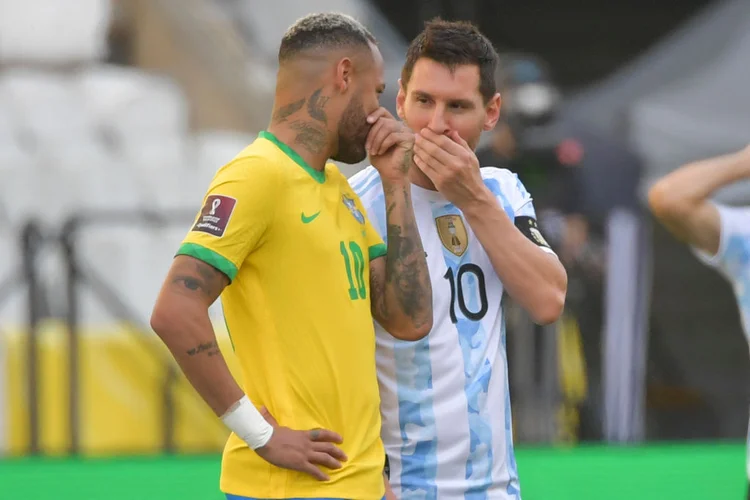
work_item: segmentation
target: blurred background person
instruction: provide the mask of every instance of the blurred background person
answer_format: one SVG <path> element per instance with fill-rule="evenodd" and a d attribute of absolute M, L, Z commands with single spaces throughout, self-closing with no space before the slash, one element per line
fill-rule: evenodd
<path fill-rule="evenodd" d="M 750 145 L 743 150 L 685 165 L 659 180 L 649 191 L 649 204 L 656 217 L 677 238 L 691 247 L 705 264 L 716 269 L 730 282 L 735 293 L 746 338 L 750 338 L 750 261 L 750 209 L 746 207 L 733 207 L 712 202 L 709 198 L 717 191 L 727 186 L 750 178 Z M 750 478 L 750 459 L 746 468 Z M 746 495 L 750 498 L 750 486 Z"/>

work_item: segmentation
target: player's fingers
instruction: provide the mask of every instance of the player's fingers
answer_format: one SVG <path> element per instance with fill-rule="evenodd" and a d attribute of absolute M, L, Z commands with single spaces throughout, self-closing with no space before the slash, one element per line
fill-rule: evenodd
<path fill-rule="evenodd" d="M 471 149 L 466 141 L 459 135 L 457 131 L 453 130 L 449 135 L 450 138 L 459 145 L 463 147 L 465 149 Z"/>
<path fill-rule="evenodd" d="M 391 120 L 379 120 L 378 125 L 382 124 L 371 138 L 370 153 L 372 155 L 379 155 L 382 149 L 382 145 L 385 140 L 394 133 L 395 123 Z"/>
<path fill-rule="evenodd" d="M 377 147 L 376 142 L 383 129 L 387 126 L 387 120 L 380 120 L 373 125 L 368 133 L 366 140 L 365 147 L 368 154 L 372 154 L 376 147 Z"/>
<path fill-rule="evenodd" d="M 416 166 L 437 186 L 438 172 L 428 164 L 422 157 L 418 156 L 415 151 L 415 155 L 413 157 L 413 161 Z"/>
<path fill-rule="evenodd" d="M 325 429 L 313 429 L 309 431 L 309 438 L 313 441 L 317 442 L 321 442 L 342 443 L 343 439 L 339 434 L 329 430 Z"/>
<path fill-rule="evenodd" d="M 320 481 L 326 481 L 330 478 L 313 464 L 309 462 L 305 462 L 299 469 L 300 471 L 308 474 Z"/>
<path fill-rule="evenodd" d="M 416 140 L 414 147 L 414 153 L 427 163 L 434 166 L 445 167 L 444 159 L 446 162 L 451 159 L 442 155 L 441 150 L 432 144 L 427 144 L 423 141 Z"/>
<path fill-rule="evenodd" d="M 443 165 L 449 165 L 453 160 L 452 155 L 446 151 L 440 146 L 425 138 L 420 133 L 415 140 L 415 148 L 419 148 L 422 152 L 423 158 L 430 157 L 434 159 L 434 161 L 438 162 Z"/>
<path fill-rule="evenodd" d="M 438 134 L 427 128 L 423 128 L 419 134 L 427 143 L 431 143 L 450 154 L 456 156 L 462 153 L 465 148 L 449 136 L 451 135 Z"/>
<path fill-rule="evenodd" d="M 312 449 L 316 452 L 325 453 L 331 456 L 340 461 L 347 461 L 348 459 L 347 455 L 342 450 L 331 443 L 313 442 Z"/>
<path fill-rule="evenodd" d="M 326 453 L 315 452 L 311 452 L 308 456 L 310 462 L 316 465 L 320 465 L 332 470 L 339 469 L 343 466 L 337 459 Z"/>
<path fill-rule="evenodd" d="M 379 147 L 377 151 L 375 151 L 375 155 L 382 155 L 386 153 L 389 149 L 399 142 L 399 139 L 397 135 L 393 133 L 391 133 L 384 138 Z"/>
<path fill-rule="evenodd" d="M 403 145 L 408 149 L 412 149 L 414 142 L 414 134 L 410 130 L 406 129 L 391 134 L 384 140 L 378 153 L 380 155 L 385 154 L 393 145 Z"/>
<path fill-rule="evenodd" d="M 392 117 L 391 113 L 387 109 L 383 107 L 379 107 L 377 110 L 370 114 L 367 118 L 367 123 L 374 124 L 379 118 L 384 117 Z"/>

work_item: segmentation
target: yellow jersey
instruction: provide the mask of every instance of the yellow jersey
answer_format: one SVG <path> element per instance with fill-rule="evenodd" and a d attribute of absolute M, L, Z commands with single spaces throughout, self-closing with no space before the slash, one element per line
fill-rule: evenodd
<path fill-rule="evenodd" d="M 263 460 L 233 433 L 224 448 L 220 486 L 225 493 L 256 498 L 318 497 L 380 500 L 384 496 L 383 471 L 385 453 L 380 437 L 379 395 L 376 375 L 374 330 L 370 307 L 369 261 L 386 254 L 385 244 L 367 219 L 362 203 L 334 164 L 327 164 L 324 171 L 313 170 L 298 154 L 271 134 L 263 131 L 256 140 L 216 173 L 204 200 L 202 209 L 178 252 L 207 262 L 232 280 L 221 296 L 226 323 L 241 370 L 241 386 L 256 407 L 266 406 L 281 425 L 299 430 L 326 428 L 341 434 L 348 460 L 339 471 L 324 470 L 331 478 L 324 483 L 302 473 L 277 467 Z"/>

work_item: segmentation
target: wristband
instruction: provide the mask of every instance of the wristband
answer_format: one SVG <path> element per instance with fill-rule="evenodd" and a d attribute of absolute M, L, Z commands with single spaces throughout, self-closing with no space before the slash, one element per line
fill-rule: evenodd
<path fill-rule="evenodd" d="M 273 428 L 254 406 L 246 395 L 242 395 L 244 396 L 224 414 L 221 419 L 228 428 L 247 444 L 251 449 L 255 450 L 267 444 L 273 433 Z"/>

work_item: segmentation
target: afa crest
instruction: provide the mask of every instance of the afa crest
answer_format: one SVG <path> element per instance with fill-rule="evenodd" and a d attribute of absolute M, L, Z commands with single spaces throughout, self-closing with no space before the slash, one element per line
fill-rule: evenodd
<path fill-rule="evenodd" d="M 361 211 L 357 207 L 355 202 L 353 199 L 349 198 L 345 195 L 343 195 L 342 200 L 344 204 L 350 211 L 355 218 L 360 224 L 364 224 L 365 220 L 364 216 Z"/>
<path fill-rule="evenodd" d="M 439 237 L 444 247 L 453 254 L 460 257 L 465 253 L 468 245 L 468 233 L 462 219 L 459 215 L 451 215 L 438 216 L 435 220 Z"/>

